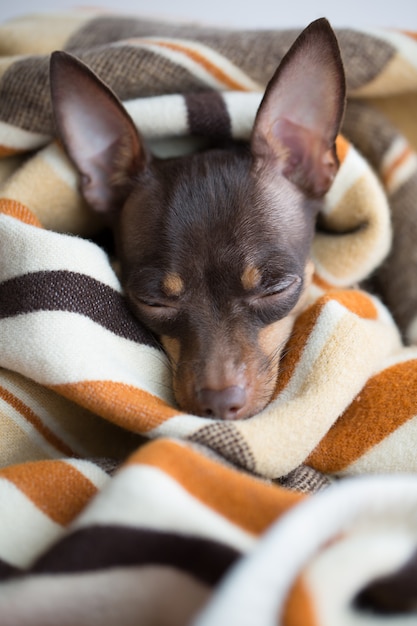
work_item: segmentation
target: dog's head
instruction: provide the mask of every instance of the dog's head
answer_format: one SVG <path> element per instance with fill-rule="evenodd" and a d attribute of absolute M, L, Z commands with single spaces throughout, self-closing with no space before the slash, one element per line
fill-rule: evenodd
<path fill-rule="evenodd" d="M 115 215 L 115 233 L 125 292 L 137 317 L 159 337 L 172 362 L 174 391 L 180 408 L 190 413 L 227 419 L 242 419 L 257 413 L 268 403 L 274 391 L 281 352 L 291 332 L 293 322 L 302 305 L 312 272 L 309 254 L 320 200 L 330 186 L 339 165 L 334 144 L 343 114 L 345 94 L 344 75 L 337 42 L 326 20 L 317 20 L 302 32 L 272 77 L 258 111 L 250 143 L 166 160 L 152 158 L 135 126 L 116 96 L 81 62 L 61 51 L 53 54 L 51 62 L 51 91 L 57 126 L 65 148 L 80 173 L 81 188 L 86 199 L 95 210 Z"/>

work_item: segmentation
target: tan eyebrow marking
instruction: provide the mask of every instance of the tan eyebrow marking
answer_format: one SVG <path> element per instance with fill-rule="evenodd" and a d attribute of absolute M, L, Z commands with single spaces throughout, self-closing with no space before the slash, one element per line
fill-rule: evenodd
<path fill-rule="evenodd" d="M 250 264 L 246 266 L 241 277 L 241 282 L 245 290 L 249 290 L 253 289 L 259 285 L 261 278 L 261 274 L 259 270 L 256 266 Z"/>
<path fill-rule="evenodd" d="M 176 273 L 172 272 L 165 275 L 165 276 L 162 282 L 162 287 L 165 293 L 169 296 L 179 296 L 184 290 L 184 283 L 181 277 Z"/>

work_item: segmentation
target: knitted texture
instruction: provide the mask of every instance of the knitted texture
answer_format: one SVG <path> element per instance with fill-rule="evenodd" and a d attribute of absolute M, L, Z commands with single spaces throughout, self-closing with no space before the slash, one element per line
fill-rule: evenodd
<path fill-rule="evenodd" d="M 132 316 L 109 256 L 93 240 L 101 225 L 79 195 L 77 175 L 55 138 L 48 83 L 49 53 L 64 48 L 85 61 L 114 89 L 155 153 L 176 154 L 208 138 L 248 140 L 265 85 L 296 35 L 296 31 L 236 31 L 82 12 L 23 18 L 0 26 L 0 247 L 0 613 L 2 626 L 63 624 L 212 624 L 250 623 L 323 626 L 339 624 L 349 614 L 350 623 L 363 624 L 367 614 L 357 598 L 375 597 L 381 575 L 412 581 L 416 550 L 417 480 L 401 474 L 417 471 L 417 350 L 410 345 L 417 337 L 417 214 L 417 128 L 412 105 L 417 104 L 417 40 L 411 32 L 336 30 L 346 70 L 348 101 L 344 126 L 336 144 L 341 166 L 322 207 L 312 251 L 316 269 L 306 309 L 299 315 L 283 356 L 273 398 L 262 412 L 243 422 L 224 422 L 183 414 L 174 403 L 168 360 L 148 331 Z M 365 483 L 352 475 L 399 473 Z M 254 604 L 245 589 L 245 570 L 257 593 Z M 273 544 L 261 537 L 274 522 Z M 390 622 L 378 612 L 371 624 Z M 406 602 L 397 590 L 393 603 Z M 384 304 L 371 291 L 380 290 Z"/>

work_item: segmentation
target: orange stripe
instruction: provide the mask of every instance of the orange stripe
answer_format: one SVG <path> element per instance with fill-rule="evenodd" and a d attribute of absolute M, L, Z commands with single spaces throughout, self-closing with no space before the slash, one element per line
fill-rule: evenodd
<path fill-rule="evenodd" d="M 299 576 L 296 580 L 287 597 L 284 609 L 282 622 L 283 626 L 318 626 L 318 623 L 315 609 L 313 599 L 309 593 L 308 588 L 303 576 Z"/>
<path fill-rule="evenodd" d="M 416 31 L 400 30 L 401 33 L 404 34 L 409 37 L 415 40 L 417 40 L 417 33 Z"/>
<path fill-rule="evenodd" d="M 84 381 L 86 382 L 71 383 L 49 386 L 55 391 L 91 411 L 128 430 L 138 433 L 145 433 L 163 424 L 166 420 L 179 414 L 180 412 L 152 394 L 127 384 L 110 381 Z"/>
<path fill-rule="evenodd" d="M 181 445 L 170 440 L 161 439 L 143 446 L 128 460 L 128 464 L 141 464 L 159 468 L 172 477 L 197 499 L 252 534 L 262 533 L 275 519 L 307 497 L 305 495 L 267 484 L 250 476 L 216 462 L 198 453 L 185 444 Z"/>
<path fill-rule="evenodd" d="M 10 147 L 11 146 L 0 145 L 0 158 L 11 156 L 13 156 L 27 152 L 27 149 L 22 149 Z"/>
<path fill-rule="evenodd" d="M 317 286 L 319 288 L 325 291 L 327 291 L 331 290 L 335 288 L 332 284 L 324 280 L 319 274 L 315 273 L 313 275 L 313 284 Z"/>
<path fill-rule="evenodd" d="M 4 478 L 11 482 L 35 504 L 37 508 L 47 515 L 55 522 L 64 526 L 68 524 L 74 519 L 97 492 L 97 488 L 80 472 L 70 465 L 62 461 L 40 461 L 25 463 L 8 467 L 0 471 L 0 477 Z"/>
<path fill-rule="evenodd" d="M 27 224 L 38 227 L 42 227 L 42 225 L 36 216 L 31 212 L 29 208 L 19 202 L 15 200 L 4 198 L 0 198 L 0 213 L 6 214 L 19 220 Z"/>
<path fill-rule="evenodd" d="M 417 414 L 417 360 L 397 364 L 372 377 L 357 397 L 343 415 L 333 426 L 324 438 L 310 455 L 306 462 L 318 470 L 328 473 L 333 473 L 343 470 Z"/>
<path fill-rule="evenodd" d="M 212 63 L 203 55 L 195 50 L 186 47 L 180 44 L 172 42 L 145 40 L 141 40 L 141 43 L 147 43 L 169 49 L 175 51 L 180 52 L 202 67 L 217 80 L 221 82 L 230 89 L 240 91 L 252 91 L 247 87 L 243 86 L 240 82 L 236 81 L 217 66 Z"/>
<path fill-rule="evenodd" d="M 28 422 L 39 432 L 42 437 L 58 451 L 63 454 L 69 456 L 74 456 L 74 451 L 60 439 L 49 429 L 45 425 L 41 420 L 34 412 L 34 411 L 6 389 L 0 386 L 0 398 L 12 407 Z"/>
<path fill-rule="evenodd" d="M 338 158 L 340 163 L 343 163 L 350 148 L 350 143 L 342 135 L 338 135 L 337 139 L 336 140 L 336 150 Z"/>
<path fill-rule="evenodd" d="M 323 297 L 327 302 L 334 301 L 338 302 L 347 309 L 362 318 L 367 319 L 376 320 L 378 317 L 378 311 L 374 303 L 368 295 L 358 290 L 344 290 L 332 290 Z"/>
<path fill-rule="evenodd" d="M 401 153 L 390 165 L 387 169 L 384 169 L 382 175 L 385 186 L 389 186 L 392 179 L 395 175 L 396 171 L 406 160 L 412 156 L 413 152 L 412 148 L 408 145 Z"/>
<path fill-rule="evenodd" d="M 284 355 L 281 361 L 277 383 L 272 399 L 274 399 L 283 391 L 290 381 L 300 360 L 307 341 L 315 326 L 324 306 L 321 297 L 319 300 L 303 312 L 297 319 L 294 325 L 292 333 L 288 342 L 284 350 Z"/>

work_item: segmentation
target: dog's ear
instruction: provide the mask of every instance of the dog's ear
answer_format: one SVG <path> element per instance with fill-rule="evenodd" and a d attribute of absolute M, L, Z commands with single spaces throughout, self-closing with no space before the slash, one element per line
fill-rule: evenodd
<path fill-rule="evenodd" d="M 327 20 L 322 18 L 310 24 L 299 36 L 283 59 L 268 85 L 256 117 L 251 143 L 254 155 L 262 163 L 270 163 L 309 196 L 320 197 L 328 190 L 339 166 L 335 146 L 335 142 L 343 117 L 345 102 L 345 76 L 337 40 Z"/>
<path fill-rule="evenodd" d="M 51 54 L 50 71 L 51 97 L 57 131 L 70 158 L 80 173 L 82 193 L 94 210 L 101 212 L 111 212 L 117 209 L 124 201 L 130 189 L 131 176 L 146 167 L 147 156 L 143 143 L 130 117 L 117 97 L 85 64 L 71 55 L 62 51 L 58 51 Z"/>

